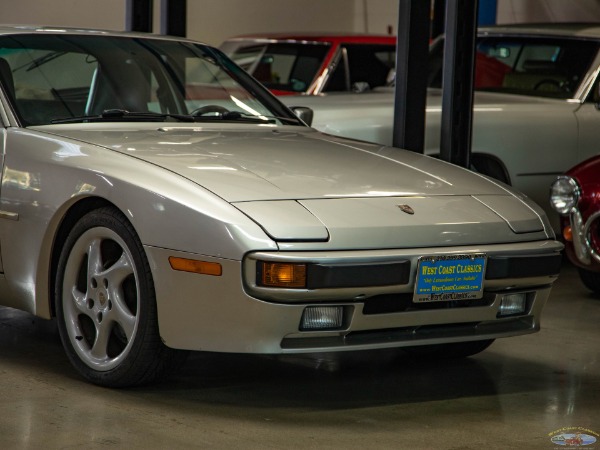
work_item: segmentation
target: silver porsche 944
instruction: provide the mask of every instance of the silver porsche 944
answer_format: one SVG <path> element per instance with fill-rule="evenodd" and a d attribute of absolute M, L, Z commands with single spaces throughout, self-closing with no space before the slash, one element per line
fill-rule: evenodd
<path fill-rule="evenodd" d="M 56 321 L 68 358 L 83 377 L 96 384 L 117 387 L 153 382 L 178 367 L 189 350 L 273 354 L 310 353 L 402 347 L 420 356 L 468 356 L 484 350 L 495 339 L 539 331 L 542 310 L 561 266 L 561 247 L 540 207 L 503 184 L 436 159 L 390 147 L 324 135 L 308 126 L 217 49 L 184 39 L 109 32 L 0 26 L 0 149 L 2 172 L 0 199 L 0 304 Z"/>

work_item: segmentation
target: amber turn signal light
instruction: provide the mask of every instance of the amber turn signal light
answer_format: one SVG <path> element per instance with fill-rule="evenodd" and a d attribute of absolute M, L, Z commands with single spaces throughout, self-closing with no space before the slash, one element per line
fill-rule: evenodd
<path fill-rule="evenodd" d="M 175 270 L 207 275 L 220 276 L 222 275 L 222 266 L 218 263 L 195 260 L 176 257 L 169 257 L 169 262 L 173 270 Z"/>
<path fill-rule="evenodd" d="M 563 230 L 563 238 L 566 240 L 564 241 L 571 242 L 573 239 L 572 230 L 571 226 L 566 226 Z"/>
<path fill-rule="evenodd" d="M 261 262 L 262 266 L 260 280 L 261 286 L 271 287 L 294 288 L 306 288 L 306 264 L 281 263 L 271 262 Z"/>

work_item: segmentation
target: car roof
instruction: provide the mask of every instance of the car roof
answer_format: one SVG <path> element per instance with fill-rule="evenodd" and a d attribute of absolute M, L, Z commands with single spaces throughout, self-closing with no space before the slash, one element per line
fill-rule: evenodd
<path fill-rule="evenodd" d="M 325 42 L 337 43 L 339 42 L 362 43 L 387 43 L 396 45 L 396 36 L 392 35 L 378 34 L 352 33 L 298 32 L 296 33 L 293 32 L 289 33 L 258 33 L 235 36 L 225 41 L 242 41 L 246 40 L 257 41 L 283 41 L 287 42 L 300 41 Z"/>
<path fill-rule="evenodd" d="M 479 34 L 534 35 L 591 38 L 600 38 L 600 23 L 590 22 L 556 22 L 554 23 L 529 23 L 507 24 L 483 27 L 479 28 Z M 395 44 L 396 36 L 380 34 L 356 33 L 307 32 L 292 32 L 282 33 L 256 33 L 237 36 L 227 39 L 227 41 L 245 40 L 300 41 L 331 42 L 361 42 L 388 41 Z"/>
<path fill-rule="evenodd" d="M 186 41 L 198 43 L 198 41 L 180 37 L 154 34 L 152 33 L 106 30 L 98 29 L 51 26 L 23 25 L 14 25 L 0 24 L 0 36 L 6 35 L 27 34 L 39 34 L 84 35 L 95 35 L 114 36 L 133 37 L 169 40 Z"/>
<path fill-rule="evenodd" d="M 524 35 L 534 35 L 587 38 L 600 38 L 600 23 L 571 22 L 565 23 L 557 22 L 555 23 L 528 23 L 499 25 L 479 28 L 479 34 L 487 34 Z"/>

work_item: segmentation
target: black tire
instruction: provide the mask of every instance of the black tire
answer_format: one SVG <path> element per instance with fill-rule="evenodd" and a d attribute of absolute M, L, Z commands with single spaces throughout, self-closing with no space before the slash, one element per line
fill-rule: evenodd
<path fill-rule="evenodd" d="M 428 345 L 403 348 L 405 351 L 415 358 L 422 359 L 455 359 L 468 357 L 479 353 L 488 348 L 494 341 L 494 339 L 490 339 L 486 340 L 483 340 L 444 344 Z"/>
<path fill-rule="evenodd" d="M 184 362 L 188 352 L 168 348 L 162 342 L 159 335 L 154 284 L 149 264 L 141 243 L 131 224 L 119 211 L 113 208 L 106 207 L 89 212 L 78 221 L 70 232 L 60 254 L 55 283 L 55 303 L 61 340 L 70 361 L 83 377 L 94 384 L 110 387 L 125 387 L 151 383 L 161 379 Z"/>
<path fill-rule="evenodd" d="M 585 286 L 587 288 L 592 291 L 596 294 L 600 294 L 600 273 L 596 272 L 589 271 L 582 268 L 578 268 L 579 275 L 581 280 Z"/>

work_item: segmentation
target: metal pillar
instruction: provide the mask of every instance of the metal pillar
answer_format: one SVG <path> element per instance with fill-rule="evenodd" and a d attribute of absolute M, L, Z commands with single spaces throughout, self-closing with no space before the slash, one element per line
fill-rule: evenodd
<path fill-rule="evenodd" d="M 147 32 L 152 32 L 153 14 L 153 0 L 126 0 L 126 31 Z"/>
<path fill-rule="evenodd" d="M 444 51 L 443 72 L 442 109 L 440 155 L 442 159 L 467 168 L 470 166 L 472 128 L 473 94 L 475 43 L 477 32 L 477 18 L 478 0 L 447 0 L 446 21 L 446 35 Z"/>
<path fill-rule="evenodd" d="M 186 21 L 187 17 L 187 0 L 161 0 L 161 18 L 160 29 L 161 34 L 182 37 L 186 37 L 187 33 Z"/>
<path fill-rule="evenodd" d="M 429 21 L 430 7 L 429 3 L 422 0 L 399 0 L 399 14 L 396 59 L 396 69 L 394 115 L 393 146 L 423 153 L 424 149 L 425 115 L 427 84 Z"/>
<path fill-rule="evenodd" d="M 445 18 L 446 0 L 433 0 L 432 10 L 431 27 L 430 38 L 433 39 L 439 36 L 444 33 L 445 29 Z"/>

